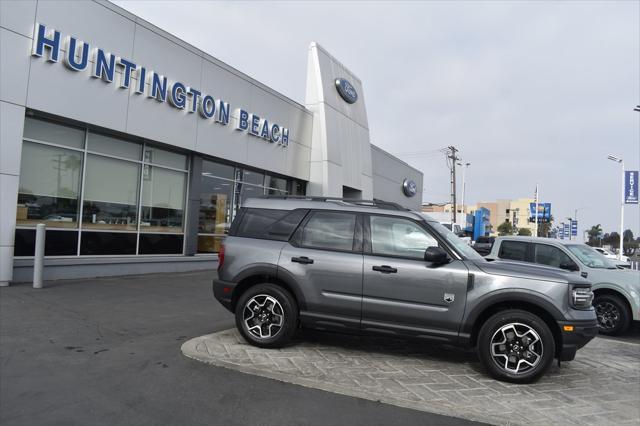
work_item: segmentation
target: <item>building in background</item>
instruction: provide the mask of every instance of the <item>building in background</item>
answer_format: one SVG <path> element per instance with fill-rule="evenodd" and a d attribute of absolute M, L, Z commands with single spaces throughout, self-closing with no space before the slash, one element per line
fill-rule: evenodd
<path fill-rule="evenodd" d="M 306 195 L 388 200 L 416 210 L 421 207 L 422 173 L 370 143 L 369 128 L 362 84 L 357 76 L 315 42 L 309 46 L 306 97 L 304 104 L 297 102 L 125 10 L 105 1 L 76 2 L 70 14 L 68 3 L 25 1 L 0 3 L 0 189 L 0 285 L 31 279 L 36 223 L 46 223 L 45 279 L 70 278 L 213 268 L 220 242 L 243 201 L 249 197 L 269 195 Z M 273 65 L 287 70 L 280 57 Z"/>

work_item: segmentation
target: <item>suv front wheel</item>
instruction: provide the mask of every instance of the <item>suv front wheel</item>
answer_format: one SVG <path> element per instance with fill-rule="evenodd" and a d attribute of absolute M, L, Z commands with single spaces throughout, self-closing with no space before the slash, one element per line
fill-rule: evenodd
<path fill-rule="evenodd" d="M 513 309 L 499 312 L 490 317 L 483 325 L 478 336 L 478 354 L 480 359 L 490 375 L 497 379 L 517 383 L 528 383 L 537 380 L 549 367 L 553 360 L 555 352 L 555 342 L 551 330 L 541 318 L 527 311 Z"/>
<path fill-rule="evenodd" d="M 265 348 L 276 348 L 281 347 L 288 343 L 295 333 L 298 319 L 298 308 L 295 300 L 288 291 L 274 284 L 266 283 L 252 286 L 241 295 L 235 308 L 236 326 L 246 340 L 253 345 Z"/>

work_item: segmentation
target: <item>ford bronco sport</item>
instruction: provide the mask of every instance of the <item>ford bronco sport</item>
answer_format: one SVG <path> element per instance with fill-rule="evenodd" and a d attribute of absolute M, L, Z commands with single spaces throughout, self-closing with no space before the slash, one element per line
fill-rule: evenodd
<path fill-rule="evenodd" d="M 555 268 L 498 261 L 488 262 L 441 224 L 392 203 L 305 197 L 269 197 L 247 200 L 233 222 L 220 250 L 218 276 L 212 284 L 215 298 L 235 315 L 237 328 L 250 344 L 267 349 L 286 345 L 299 327 L 428 339 L 439 342 L 477 348 L 479 358 L 490 375 L 499 379 L 518 383 L 531 382 L 540 377 L 555 359 L 572 361 L 577 351 L 597 334 L 596 316 L 591 304 L 593 296 L 590 282 L 579 276 Z"/>

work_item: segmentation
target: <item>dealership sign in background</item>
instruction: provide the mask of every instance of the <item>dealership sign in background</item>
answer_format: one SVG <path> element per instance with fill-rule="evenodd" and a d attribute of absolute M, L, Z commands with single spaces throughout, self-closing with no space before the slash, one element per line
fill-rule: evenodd
<path fill-rule="evenodd" d="M 625 171 L 625 185 L 624 200 L 625 204 L 638 204 L 638 183 L 639 171 Z"/>
<path fill-rule="evenodd" d="M 549 222 L 551 217 L 551 203 L 538 203 L 537 213 L 537 217 L 539 222 Z M 535 221 L 536 215 L 536 203 L 530 203 L 530 219 L 532 222 Z"/>

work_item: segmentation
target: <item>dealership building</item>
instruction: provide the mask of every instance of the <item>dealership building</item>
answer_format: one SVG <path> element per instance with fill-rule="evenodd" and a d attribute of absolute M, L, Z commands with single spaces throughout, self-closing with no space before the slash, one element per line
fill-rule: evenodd
<path fill-rule="evenodd" d="M 232 219 L 246 198 L 258 196 L 317 196 L 388 200 L 416 210 L 420 209 L 423 174 L 371 143 L 363 87 L 357 76 L 315 42 L 309 46 L 306 94 L 303 105 L 117 6 L 104 1 L 66 2 L 25 0 L 18 2 L 0 2 L 0 285 L 31 280 L 37 223 L 46 224 L 45 279 L 74 278 L 205 269 L 214 267 L 216 253 Z"/>

